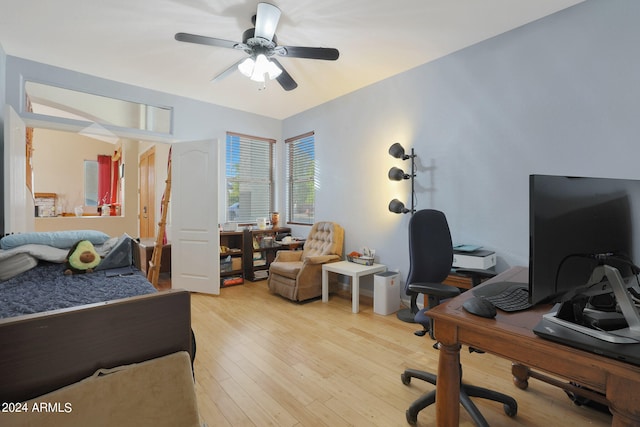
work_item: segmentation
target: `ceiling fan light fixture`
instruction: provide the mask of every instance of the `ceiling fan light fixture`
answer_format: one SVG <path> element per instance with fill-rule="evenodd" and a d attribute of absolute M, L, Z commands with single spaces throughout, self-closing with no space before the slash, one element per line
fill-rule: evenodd
<path fill-rule="evenodd" d="M 248 57 L 238 65 L 238 69 L 241 73 L 247 77 L 251 77 L 253 73 L 255 62 L 251 57 Z"/>
<path fill-rule="evenodd" d="M 255 65 L 253 69 L 253 72 L 250 78 L 254 81 L 259 82 L 265 82 L 265 75 L 267 72 L 268 64 L 269 62 L 264 54 L 258 54 L 255 61 Z"/>
<path fill-rule="evenodd" d="M 278 77 L 283 71 L 275 64 L 267 59 L 267 57 L 263 54 L 257 54 L 255 61 L 251 56 L 238 64 L 238 70 L 244 75 L 257 82 L 265 82 L 265 75 L 272 80 Z"/>
<path fill-rule="evenodd" d="M 278 77 L 282 72 L 282 71 L 276 64 L 271 61 L 268 61 L 267 70 L 268 75 L 271 80 L 272 80 Z"/>

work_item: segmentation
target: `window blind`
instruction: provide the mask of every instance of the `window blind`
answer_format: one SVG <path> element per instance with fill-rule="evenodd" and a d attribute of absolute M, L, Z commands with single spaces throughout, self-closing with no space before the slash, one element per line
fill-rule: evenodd
<path fill-rule="evenodd" d="M 269 218 L 273 203 L 273 168 L 275 140 L 270 139 L 227 132 L 226 141 L 226 220 L 243 223 L 256 223 L 257 218 Z"/>
<path fill-rule="evenodd" d="M 315 193 L 316 181 L 314 136 L 314 132 L 310 132 L 284 141 L 288 144 L 287 169 L 287 198 L 288 202 L 287 213 L 288 222 L 302 224 L 313 224 L 315 219 Z"/>

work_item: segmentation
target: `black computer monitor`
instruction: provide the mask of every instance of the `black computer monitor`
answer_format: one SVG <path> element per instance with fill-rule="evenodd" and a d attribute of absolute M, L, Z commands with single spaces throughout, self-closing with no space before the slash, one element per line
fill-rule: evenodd
<path fill-rule="evenodd" d="M 593 270 L 604 257 L 624 274 L 631 274 L 628 264 L 620 261 L 621 257 L 633 260 L 634 244 L 640 242 L 640 238 L 634 239 L 633 220 L 640 216 L 640 181 L 636 180 L 538 175 L 530 175 L 530 248 L 529 271 L 529 297 L 531 303 L 557 302 L 569 291 L 586 285 Z"/>

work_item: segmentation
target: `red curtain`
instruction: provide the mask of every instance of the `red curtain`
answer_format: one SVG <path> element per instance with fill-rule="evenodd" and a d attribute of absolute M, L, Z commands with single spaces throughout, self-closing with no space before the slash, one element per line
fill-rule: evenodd
<path fill-rule="evenodd" d="M 112 169 L 111 162 L 111 155 L 98 155 L 98 205 L 103 205 L 111 202 L 111 185 L 112 187 L 111 174 Z"/>
<path fill-rule="evenodd" d="M 112 172 L 111 176 L 112 181 L 111 190 L 111 202 L 112 206 L 114 204 L 119 203 L 118 197 L 119 169 L 119 160 L 114 160 L 116 161 L 112 161 Z"/>

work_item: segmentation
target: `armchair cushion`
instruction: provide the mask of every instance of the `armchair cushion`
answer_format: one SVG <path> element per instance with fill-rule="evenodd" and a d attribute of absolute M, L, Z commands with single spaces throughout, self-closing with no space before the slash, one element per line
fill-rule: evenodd
<path fill-rule="evenodd" d="M 283 276 L 292 279 L 296 279 L 303 265 L 303 261 L 285 261 L 287 262 L 279 261 L 273 261 L 270 266 L 270 274 L 275 274 Z"/>

